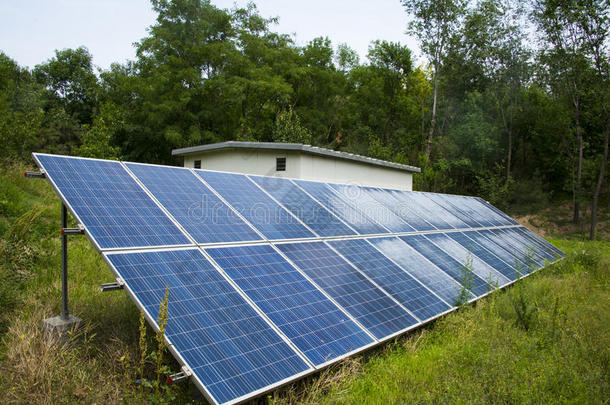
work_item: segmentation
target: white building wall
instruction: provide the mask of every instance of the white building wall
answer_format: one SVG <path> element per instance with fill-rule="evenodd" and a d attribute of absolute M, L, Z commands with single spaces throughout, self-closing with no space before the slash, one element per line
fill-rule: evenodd
<path fill-rule="evenodd" d="M 193 168 L 195 160 L 201 160 L 201 168 L 206 169 L 248 174 L 294 178 L 319 181 L 389 188 L 404 190 L 412 190 L 412 173 L 390 168 L 337 158 L 305 154 L 300 152 L 247 149 L 234 149 L 217 151 L 188 155 L 184 157 L 184 166 Z M 276 157 L 286 157 L 286 171 L 276 171 Z"/>

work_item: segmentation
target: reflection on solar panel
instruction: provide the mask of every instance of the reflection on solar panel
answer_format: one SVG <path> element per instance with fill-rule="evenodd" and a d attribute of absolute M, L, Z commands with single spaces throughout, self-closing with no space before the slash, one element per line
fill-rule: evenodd
<path fill-rule="evenodd" d="M 372 197 L 366 191 L 359 187 L 339 184 L 328 184 L 353 205 L 357 205 L 360 210 L 364 211 L 369 218 L 382 225 L 390 231 L 395 233 L 416 231 L 414 228 L 404 221 L 391 210 Z"/>
<path fill-rule="evenodd" d="M 490 291 L 491 286 L 484 280 L 475 274 L 466 267 L 467 263 L 451 256 L 435 245 L 422 235 L 401 236 L 400 238 L 411 246 L 421 254 L 450 276 L 457 282 L 472 292 L 477 296 L 485 294 Z"/>
<path fill-rule="evenodd" d="M 362 211 L 355 207 L 341 196 L 332 190 L 332 188 L 323 183 L 298 180 L 294 180 L 298 185 L 326 208 L 353 228 L 360 234 L 367 234 L 388 233 L 389 231 L 373 221 Z"/>
<path fill-rule="evenodd" d="M 331 236 L 354 235 L 357 233 L 351 229 L 338 218 L 314 200 L 290 180 L 276 177 L 248 176 L 255 182 L 278 201 L 286 208 L 320 236 Z"/>
<path fill-rule="evenodd" d="M 499 288 L 564 255 L 561 251 L 479 198 L 393 190 L 205 171 L 192 169 L 35 154 L 35 160 L 106 261 L 153 326 L 166 286 L 170 289 L 166 340 L 178 362 L 192 371 L 192 379 L 211 403 L 234 403 L 248 400 L 444 314 L 463 301 L 464 293 L 473 300 L 495 288 Z"/>
<path fill-rule="evenodd" d="M 236 209 L 266 237 L 270 239 L 305 238 L 315 236 L 306 229 L 300 222 L 260 189 L 245 175 L 197 170 L 195 172 L 202 178 L 230 204 Z"/>
<path fill-rule="evenodd" d="M 127 168 L 132 171 L 144 185 L 167 210 L 188 232 L 198 243 L 207 243 L 262 240 L 263 239 L 243 221 L 188 169 L 160 166 L 126 163 Z"/>
<path fill-rule="evenodd" d="M 384 255 L 365 240 L 350 239 L 352 240 L 338 240 L 329 242 L 333 247 L 360 270 L 414 314 L 420 320 L 426 320 L 450 309 L 450 306 L 445 303 L 431 291 Z"/>

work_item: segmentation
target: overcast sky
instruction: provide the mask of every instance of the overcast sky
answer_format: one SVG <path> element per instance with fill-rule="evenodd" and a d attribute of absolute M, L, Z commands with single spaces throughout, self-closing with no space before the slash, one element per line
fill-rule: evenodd
<path fill-rule="evenodd" d="M 55 49 L 74 48 L 85 45 L 91 53 L 95 65 L 107 70 L 112 62 L 122 63 L 129 59 L 136 59 L 133 43 L 147 35 L 147 27 L 154 23 L 156 17 L 148 0 L 0 0 L 0 50 L 23 66 L 32 67 L 53 57 Z M 382 39 L 402 43 L 412 49 L 417 57 L 418 53 L 416 41 L 404 34 L 407 23 L 407 16 L 399 0 L 311 0 L 305 1 L 259 0 L 255 2 L 264 17 L 279 16 L 279 25 L 270 28 L 276 32 L 294 34 L 297 45 L 303 45 L 316 36 L 329 36 L 335 48 L 339 43 L 346 43 L 360 54 L 363 62 L 371 40 Z M 213 4 L 220 8 L 232 8 L 235 3 L 242 7 L 248 1 L 212 0 Z"/>

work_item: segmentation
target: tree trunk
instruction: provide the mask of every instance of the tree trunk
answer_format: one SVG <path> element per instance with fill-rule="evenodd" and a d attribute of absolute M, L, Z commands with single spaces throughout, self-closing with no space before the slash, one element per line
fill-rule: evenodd
<path fill-rule="evenodd" d="M 578 146 L 578 160 L 577 175 L 576 184 L 574 188 L 574 196 L 573 194 L 574 204 L 573 223 L 579 223 L 580 194 L 582 179 L 582 172 L 583 150 L 584 148 L 583 143 L 583 139 L 580 126 L 580 120 L 577 114 L 576 122 L 576 126 Z"/>
<path fill-rule="evenodd" d="M 610 128 L 607 127 L 605 134 L 605 139 L 604 152 L 601 164 L 599 176 L 596 187 L 593 197 L 591 208 L 591 228 L 589 237 L 591 241 L 595 239 L 597 220 L 597 211 L 599 196 L 604 180 L 606 167 L 608 158 L 608 148 Z"/>
<path fill-rule="evenodd" d="M 439 65 L 435 64 L 434 69 L 433 92 L 433 104 L 432 115 L 429 132 L 426 149 L 426 162 L 429 160 L 431 151 L 432 141 L 434 134 L 436 124 L 437 102 L 438 78 L 438 66 Z"/>
<path fill-rule="evenodd" d="M 506 178 L 506 182 L 508 183 L 510 179 L 511 171 L 512 148 L 512 129 L 509 129 L 508 134 L 508 146 L 507 157 Z"/>

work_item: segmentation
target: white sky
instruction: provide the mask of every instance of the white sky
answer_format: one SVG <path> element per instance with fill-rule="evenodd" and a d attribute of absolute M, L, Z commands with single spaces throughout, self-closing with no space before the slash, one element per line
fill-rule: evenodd
<path fill-rule="evenodd" d="M 148 0 L 0 0 L 0 50 L 23 66 L 32 67 L 53 57 L 56 49 L 87 47 L 92 54 L 94 65 L 106 69 L 114 62 L 122 63 L 129 59 L 135 59 L 135 49 L 132 44 L 147 35 L 147 28 L 155 22 L 155 15 Z M 278 16 L 280 20 L 279 25 L 271 27 L 273 31 L 295 35 L 296 43 L 301 46 L 317 36 L 329 36 L 335 48 L 340 43 L 346 43 L 359 53 L 363 63 L 370 42 L 376 39 L 383 39 L 407 45 L 417 58 L 419 53 L 416 41 L 404 34 L 407 23 L 407 15 L 399 0 L 311 0 L 305 1 L 255 0 L 262 17 Z M 232 8 L 235 3 L 243 7 L 248 0 L 212 0 L 212 4 L 220 8 Z"/>

